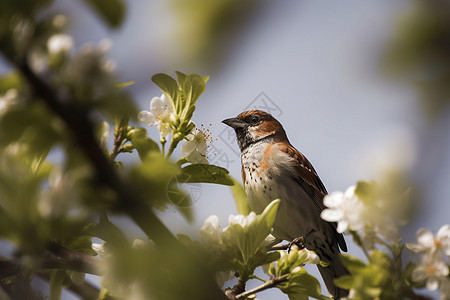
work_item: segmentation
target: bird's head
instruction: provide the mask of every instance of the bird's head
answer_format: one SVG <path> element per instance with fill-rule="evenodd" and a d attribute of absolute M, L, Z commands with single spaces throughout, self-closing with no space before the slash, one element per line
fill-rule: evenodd
<path fill-rule="evenodd" d="M 231 118 L 221 121 L 235 130 L 238 144 L 240 148 L 241 152 L 250 145 L 265 140 L 271 139 L 274 141 L 287 141 L 286 134 L 281 124 L 270 114 L 260 110 L 251 110 L 240 113 L 236 118 Z"/>

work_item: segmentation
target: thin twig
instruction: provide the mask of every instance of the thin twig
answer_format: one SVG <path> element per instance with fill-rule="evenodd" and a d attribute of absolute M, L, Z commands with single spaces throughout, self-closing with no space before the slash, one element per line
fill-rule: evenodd
<path fill-rule="evenodd" d="M 114 161 L 118 154 L 121 153 L 122 147 L 124 143 L 126 140 L 127 127 L 126 125 L 117 129 L 114 133 L 114 142 L 113 147 L 109 155 L 110 160 Z"/>
<path fill-rule="evenodd" d="M 242 299 L 244 299 L 249 296 L 257 293 L 267 289 L 275 287 L 278 284 L 284 282 L 288 280 L 288 275 L 290 274 L 288 274 L 281 276 L 272 278 L 261 285 L 257 287 L 237 295 L 236 298 L 237 300 Z"/>

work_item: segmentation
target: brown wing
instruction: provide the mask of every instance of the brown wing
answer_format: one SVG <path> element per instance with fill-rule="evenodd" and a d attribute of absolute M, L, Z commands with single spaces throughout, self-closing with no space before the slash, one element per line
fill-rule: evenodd
<path fill-rule="evenodd" d="M 241 170 L 242 182 L 245 189 L 246 181 L 246 176 L 243 165 L 241 166 Z"/>
<path fill-rule="evenodd" d="M 323 203 L 323 199 L 327 192 L 325 187 L 312 165 L 305 156 L 291 145 L 283 143 L 279 143 L 278 146 L 281 151 L 283 151 L 296 160 L 298 163 L 296 168 L 298 172 L 298 176 L 294 178 L 297 183 L 306 191 L 313 201 L 319 212 L 323 211 L 326 208 Z M 337 239 L 338 239 L 338 243 L 341 249 L 346 252 L 347 248 L 344 238 L 342 234 L 338 234 Z M 335 232 L 337 233 L 336 228 L 337 224 L 334 222 L 329 224 L 333 226 Z"/>

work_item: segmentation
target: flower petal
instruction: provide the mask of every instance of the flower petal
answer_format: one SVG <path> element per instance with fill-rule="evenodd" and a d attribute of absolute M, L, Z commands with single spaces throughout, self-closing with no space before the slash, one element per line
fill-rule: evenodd
<path fill-rule="evenodd" d="M 333 209 L 324 209 L 321 214 L 321 218 L 327 221 L 333 222 L 341 220 L 343 217 L 343 213 L 341 210 Z"/>
<path fill-rule="evenodd" d="M 197 149 L 201 154 L 205 155 L 207 151 L 207 146 L 206 142 L 201 142 L 197 144 Z"/>
<path fill-rule="evenodd" d="M 448 224 L 446 224 L 442 226 L 439 230 L 437 234 L 438 237 L 449 237 L 450 235 L 450 225 Z"/>
<path fill-rule="evenodd" d="M 205 156 L 201 154 L 201 153 L 196 150 L 193 150 L 190 154 L 186 156 L 186 159 L 190 162 L 196 164 L 207 164 L 209 163 Z"/>
<path fill-rule="evenodd" d="M 435 291 L 438 287 L 439 283 L 436 277 L 432 276 L 434 277 L 430 277 L 427 281 L 426 285 L 428 290 L 433 291 Z"/>
<path fill-rule="evenodd" d="M 162 100 L 163 106 L 163 112 L 164 114 L 168 114 L 172 111 L 171 104 L 169 100 L 165 95 L 166 94 L 162 94 L 160 98 Z"/>
<path fill-rule="evenodd" d="M 181 153 L 186 156 L 191 154 L 195 149 L 196 148 L 196 144 L 194 140 L 188 140 L 190 141 L 186 141 L 181 147 Z"/>
<path fill-rule="evenodd" d="M 172 131 L 173 130 L 169 127 L 170 126 L 166 124 L 164 125 L 160 125 L 159 127 L 160 135 L 164 137 L 171 133 Z"/>
<path fill-rule="evenodd" d="M 157 116 L 160 114 L 164 113 L 164 103 L 162 99 L 158 97 L 153 97 L 150 103 L 150 109 L 152 113 L 156 116 Z"/>
<path fill-rule="evenodd" d="M 339 206 L 343 202 L 344 196 L 344 194 L 343 193 L 339 191 L 335 191 L 325 196 L 323 202 L 325 206 L 332 208 Z"/>
<path fill-rule="evenodd" d="M 338 233 L 342 233 L 346 230 L 348 226 L 348 222 L 344 220 L 342 220 L 338 222 L 338 224 L 337 229 L 336 229 Z"/>
<path fill-rule="evenodd" d="M 426 248 L 421 245 L 422 244 L 414 243 L 406 243 L 406 247 L 412 251 L 416 253 L 422 252 L 425 251 Z"/>
<path fill-rule="evenodd" d="M 349 187 L 348 187 L 345 192 L 344 196 L 348 198 L 354 197 L 355 195 L 355 191 L 356 187 L 357 186 L 353 185 Z"/>
<path fill-rule="evenodd" d="M 425 228 L 420 228 L 417 233 L 417 237 L 418 243 L 428 248 L 430 248 L 434 246 L 434 237 L 433 233 L 429 230 Z"/>
<path fill-rule="evenodd" d="M 145 124 L 151 126 L 156 125 L 157 121 L 155 117 L 151 112 L 147 111 L 140 111 L 138 115 L 138 119 Z"/>

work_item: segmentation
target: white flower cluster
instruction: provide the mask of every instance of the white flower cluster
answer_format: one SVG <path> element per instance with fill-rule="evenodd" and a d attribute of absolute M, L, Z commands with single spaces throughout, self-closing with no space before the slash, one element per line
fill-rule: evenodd
<path fill-rule="evenodd" d="M 51 36 L 47 42 L 47 46 L 48 50 L 51 55 L 56 55 L 68 53 L 73 47 L 74 43 L 72 36 L 65 34 L 56 34 Z"/>
<path fill-rule="evenodd" d="M 202 242 L 206 245 L 210 246 L 217 247 L 220 242 L 220 233 L 228 230 L 232 224 L 237 224 L 244 228 L 248 227 L 248 226 L 256 221 L 257 217 L 256 212 L 251 212 L 248 216 L 238 215 L 230 215 L 228 221 L 230 225 L 222 229 L 220 225 L 218 217 L 216 215 L 212 215 L 207 218 L 204 223 L 200 230 L 200 237 Z"/>
<path fill-rule="evenodd" d="M 418 282 L 426 281 L 427 289 L 433 291 L 440 287 L 440 299 L 449 299 L 450 295 L 450 286 L 449 271 L 450 241 L 450 225 L 446 224 L 441 227 L 435 235 L 429 230 L 424 228 L 419 229 L 417 233 L 417 243 L 406 243 L 407 248 L 416 253 L 423 254 L 421 261 L 415 268 L 413 271 L 412 276 L 413 281 Z"/>
<path fill-rule="evenodd" d="M 116 64 L 113 60 L 107 57 L 107 55 L 112 45 L 111 40 L 103 39 L 96 45 L 90 43 L 82 45 L 79 50 L 68 62 L 64 68 L 63 77 L 71 84 L 83 89 L 90 96 L 97 96 L 116 87 L 116 84 L 119 80 L 115 72 Z M 58 51 L 58 53 L 66 53 L 70 50 L 71 44 L 69 37 L 55 36 L 56 41 L 51 38 L 48 45 L 49 51 Z"/>
<path fill-rule="evenodd" d="M 219 222 L 219 218 L 215 215 L 211 215 L 205 220 L 204 224 L 200 230 L 200 238 L 202 242 L 207 248 L 214 249 L 218 249 L 220 246 L 220 234 L 227 228 L 222 229 Z M 216 280 L 217 284 L 221 287 L 228 281 L 234 277 L 234 272 L 230 271 L 221 271 L 216 273 Z M 233 220 L 240 222 L 236 219 L 240 219 L 241 222 L 247 217 L 241 216 L 236 216 L 230 215 L 230 222 L 232 218 Z M 256 218 L 254 212 L 251 218 Z"/>
<path fill-rule="evenodd" d="M 339 191 L 329 194 L 324 197 L 324 204 L 327 208 L 322 211 L 321 215 L 322 219 L 331 222 L 337 222 L 337 232 L 342 233 L 348 229 L 352 231 L 357 231 L 362 230 L 361 234 L 362 242 L 366 249 L 373 249 L 374 245 L 375 236 L 378 235 L 386 239 L 391 242 L 397 242 L 399 239 L 398 227 L 396 223 L 397 217 L 393 215 L 393 211 L 386 203 L 386 199 L 378 199 L 369 205 L 365 204 L 355 193 L 356 187 L 351 185 L 344 193 Z"/>
<path fill-rule="evenodd" d="M 164 140 L 172 132 L 171 121 L 173 113 L 173 109 L 170 102 L 164 94 L 159 97 L 153 97 L 150 103 L 150 111 L 140 111 L 137 118 L 143 123 L 150 126 L 157 126 L 162 140 Z M 209 164 L 206 155 L 208 146 L 206 142 L 211 141 L 211 137 L 205 130 L 201 130 L 194 128 L 191 134 L 186 136 L 186 141 L 181 148 L 181 152 L 188 161 L 194 164 Z"/>
<path fill-rule="evenodd" d="M 172 132 L 170 125 L 170 116 L 173 110 L 169 101 L 163 93 L 160 97 L 153 97 L 150 103 L 150 111 L 141 111 L 138 115 L 138 119 L 145 124 L 151 126 L 157 126 L 159 130 L 161 137 L 164 138 Z"/>
<path fill-rule="evenodd" d="M 345 192 L 345 193 L 338 191 L 331 193 L 324 198 L 324 205 L 330 208 L 323 210 L 321 217 L 325 220 L 331 222 L 338 222 L 337 231 L 342 234 L 347 228 L 354 231 L 357 231 L 362 228 L 364 224 L 361 217 L 364 207 L 363 203 L 358 198 L 355 194 L 355 186 L 350 186 Z"/>
<path fill-rule="evenodd" d="M 50 174 L 49 177 L 48 188 L 43 190 L 38 203 L 38 209 L 41 216 L 48 218 L 52 217 L 77 218 L 83 218 L 87 213 L 80 204 L 79 199 L 79 193 L 76 188 L 76 179 L 72 176 L 59 168 L 55 168 Z"/>

